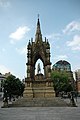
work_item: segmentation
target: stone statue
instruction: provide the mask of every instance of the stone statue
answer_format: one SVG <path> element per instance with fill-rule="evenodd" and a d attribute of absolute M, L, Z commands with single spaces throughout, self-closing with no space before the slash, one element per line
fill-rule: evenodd
<path fill-rule="evenodd" d="M 38 63 L 37 72 L 38 74 L 41 73 L 40 63 Z"/>

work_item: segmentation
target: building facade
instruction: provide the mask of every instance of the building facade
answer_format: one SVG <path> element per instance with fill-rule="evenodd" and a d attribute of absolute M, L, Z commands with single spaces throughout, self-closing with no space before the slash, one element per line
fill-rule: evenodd
<path fill-rule="evenodd" d="M 73 76 L 73 72 L 71 70 L 71 65 L 68 61 L 62 60 L 61 60 L 57 62 L 53 65 L 52 69 L 53 71 L 66 72 L 67 76 L 68 74 L 69 83 L 72 84 L 73 88 L 74 89 L 75 89 L 75 85 L 73 84 L 75 84 Z"/>
<path fill-rule="evenodd" d="M 80 69 L 79 69 L 75 71 L 75 75 L 76 83 L 76 89 L 79 94 L 80 92 Z"/>
<path fill-rule="evenodd" d="M 71 71 L 71 67 L 70 63 L 64 60 L 61 60 L 57 62 L 53 65 L 52 69 L 54 70 L 63 71 L 71 72 L 69 71 Z"/>
<path fill-rule="evenodd" d="M 6 79 L 4 75 L 0 73 L 0 98 L 4 97 L 3 96 L 3 83 L 5 79 Z"/>
<path fill-rule="evenodd" d="M 4 92 L 3 93 L 4 88 L 3 87 L 3 83 L 10 74 L 11 76 L 11 73 L 9 71 L 8 73 L 2 74 L 0 72 L 0 98 L 3 98 Z"/>

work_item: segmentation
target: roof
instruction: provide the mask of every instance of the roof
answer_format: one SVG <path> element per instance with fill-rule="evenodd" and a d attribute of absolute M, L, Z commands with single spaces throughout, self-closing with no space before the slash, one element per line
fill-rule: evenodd
<path fill-rule="evenodd" d="M 61 61 L 56 62 L 56 64 L 65 65 L 70 65 L 70 63 L 64 60 L 59 60 Z"/>

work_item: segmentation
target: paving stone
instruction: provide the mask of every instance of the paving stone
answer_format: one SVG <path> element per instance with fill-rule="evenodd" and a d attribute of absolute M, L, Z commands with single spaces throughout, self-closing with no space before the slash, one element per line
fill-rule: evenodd
<path fill-rule="evenodd" d="M 77 104 L 79 107 L 25 107 L 9 108 L 0 108 L 0 120 L 80 120 L 80 97 L 79 99 L 78 97 Z M 69 102 L 66 98 L 65 101 Z M 1 104 L 0 105 L 2 105 L 2 102 L 0 101 Z"/>
<path fill-rule="evenodd" d="M 80 107 L 19 107 L 21 108 L 17 107 L 19 108 L 1 108 L 0 111 L 0 120 L 80 120 Z"/>

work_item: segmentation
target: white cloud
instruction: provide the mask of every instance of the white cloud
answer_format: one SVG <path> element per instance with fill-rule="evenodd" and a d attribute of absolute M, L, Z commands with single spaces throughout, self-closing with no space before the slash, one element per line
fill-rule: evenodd
<path fill-rule="evenodd" d="M 9 0 L 0 0 L 0 6 L 6 8 L 10 6 L 10 4 Z"/>
<path fill-rule="evenodd" d="M 11 41 L 9 42 L 14 43 L 16 41 L 18 41 L 22 39 L 22 37 L 23 39 L 25 35 L 29 30 L 30 32 L 30 28 L 27 27 L 27 26 L 24 26 L 20 27 L 14 32 L 9 35 L 9 36 L 11 39 Z"/>
<path fill-rule="evenodd" d="M 80 21 L 73 21 L 67 25 L 66 26 L 66 27 L 62 30 L 64 34 L 67 33 L 69 33 L 75 31 L 80 31 Z"/>
<path fill-rule="evenodd" d="M 57 55 L 53 58 L 56 60 L 65 60 L 69 57 L 66 55 Z"/>
<path fill-rule="evenodd" d="M 71 47 L 73 51 L 74 50 L 80 50 L 80 36 L 79 35 L 75 35 L 73 38 L 73 40 L 69 41 L 67 41 L 67 46 Z"/>
<path fill-rule="evenodd" d="M 2 65 L 0 65 L 0 73 L 4 74 L 10 72 L 10 71 L 6 66 Z"/>
<path fill-rule="evenodd" d="M 52 33 L 54 34 L 47 35 L 45 36 L 49 39 L 60 39 L 61 35 L 60 33 Z"/>
<path fill-rule="evenodd" d="M 21 48 L 16 48 L 16 50 L 19 54 L 24 55 L 26 55 L 27 51 L 27 48 L 25 47 Z"/>

